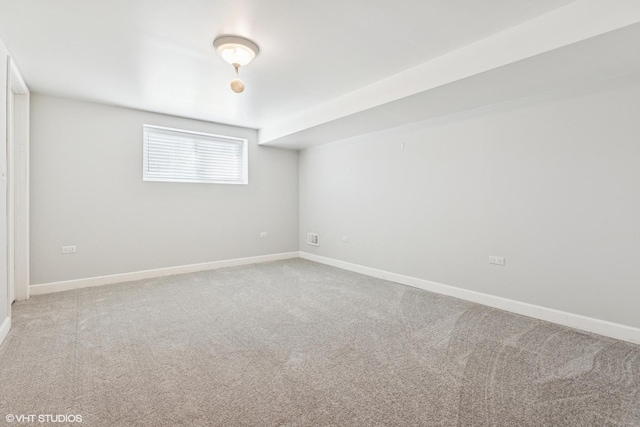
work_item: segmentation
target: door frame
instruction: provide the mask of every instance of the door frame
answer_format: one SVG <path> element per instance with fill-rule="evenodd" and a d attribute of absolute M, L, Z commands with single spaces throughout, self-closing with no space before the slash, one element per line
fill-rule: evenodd
<path fill-rule="evenodd" d="M 30 106 L 30 92 L 21 75 L 14 61 L 9 56 L 7 91 L 7 165 L 6 169 L 7 201 L 7 259 L 9 306 L 15 298 L 16 301 L 29 299 L 29 128 Z"/>

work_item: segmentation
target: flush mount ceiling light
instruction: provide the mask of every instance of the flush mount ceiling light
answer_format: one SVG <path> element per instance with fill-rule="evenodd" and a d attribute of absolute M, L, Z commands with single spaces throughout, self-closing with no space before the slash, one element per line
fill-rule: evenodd
<path fill-rule="evenodd" d="M 232 80 L 231 84 L 231 88 L 234 92 L 239 93 L 243 92 L 245 87 L 244 83 L 238 77 L 239 68 L 248 64 L 256 57 L 259 52 L 258 46 L 250 40 L 236 36 L 221 36 L 214 40 L 213 45 L 217 52 L 225 61 L 234 66 L 236 73 L 236 79 Z"/>

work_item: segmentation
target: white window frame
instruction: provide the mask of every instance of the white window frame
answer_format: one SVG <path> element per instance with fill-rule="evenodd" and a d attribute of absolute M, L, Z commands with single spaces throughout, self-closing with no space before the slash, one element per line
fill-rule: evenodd
<path fill-rule="evenodd" d="M 248 185 L 248 141 L 247 139 L 228 136 L 187 130 L 147 124 L 143 124 L 143 181 L 158 182 L 193 183 L 217 184 Z M 240 181 L 219 181 L 195 179 L 156 177 L 147 176 L 148 166 L 148 144 L 147 129 L 156 129 L 187 134 L 204 136 L 205 137 L 242 142 L 242 176 Z"/>

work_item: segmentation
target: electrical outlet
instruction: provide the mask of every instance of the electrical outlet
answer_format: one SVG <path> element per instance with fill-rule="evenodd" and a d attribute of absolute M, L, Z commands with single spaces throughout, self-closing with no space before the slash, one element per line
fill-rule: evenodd
<path fill-rule="evenodd" d="M 266 232 L 261 232 L 260 234 L 260 238 L 266 238 L 268 237 L 268 233 Z"/>
<path fill-rule="evenodd" d="M 505 264 L 505 258 L 503 257 L 493 256 L 489 256 L 489 263 L 492 264 L 502 266 L 506 265 Z"/>
<path fill-rule="evenodd" d="M 76 253 L 77 251 L 76 246 L 63 246 L 62 249 L 62 253 L 65 254 Z"/>

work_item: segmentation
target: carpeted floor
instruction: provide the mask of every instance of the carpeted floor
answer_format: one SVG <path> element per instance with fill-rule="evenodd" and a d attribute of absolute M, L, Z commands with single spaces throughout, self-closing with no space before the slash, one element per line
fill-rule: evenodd
<path fill-rule="evenodd" d="M 13 304 L 13 328 L 0 350 L 0 426 L 8 414 L 81 414 L 83 426 L 624 426 L 640 425 L 640 346 L 582 332 L 299 259 L 295 259 L 32 297 L 29 301 Z"/>

